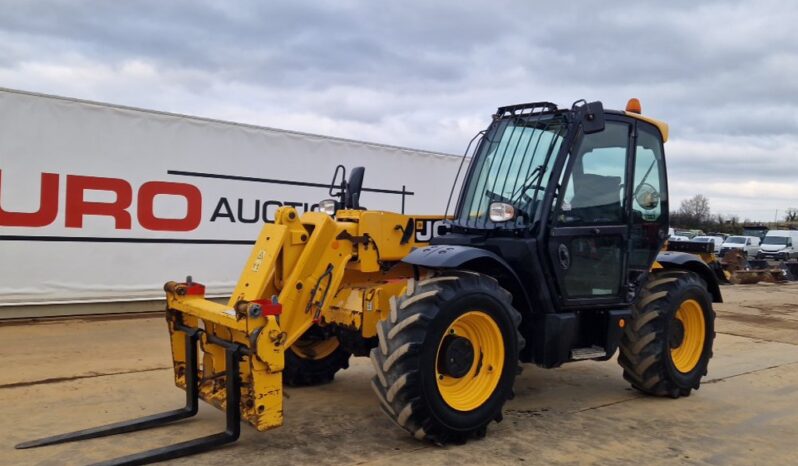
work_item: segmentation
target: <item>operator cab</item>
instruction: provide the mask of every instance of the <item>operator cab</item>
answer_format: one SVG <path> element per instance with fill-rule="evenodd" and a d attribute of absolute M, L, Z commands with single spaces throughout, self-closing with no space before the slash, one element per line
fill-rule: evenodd
<path fill-rule="evenodd" d="M 454 246 L 437 252 L 438 259 L 408 257 L 407 262 L 428 266 L 442 266 L 450 255 L 447 263 L 495 276 L 514 295 L 514 306 L 535 315 L 549 315 L 544 319 L 525 319 L 523 326 L 545 338 L 540 332 L 552 325 L 562 331 L 573 331 L 582 346 L 599 346 L 614 351 L 605 337 L 607 325 L 616 324 L 627 315 L 640 283 L 653 264 L 668 235 L 668 197 L 663 145 L 668 133 L 666 124 L 639 114 L 639 103 L 631 102 L 626 112 L 605 110 L 601 102 L 579 101 L 566 110 L 546 101 L 500 108 L 474 149 L 452 217 L 432 244 Z M 543 365 L 557 364 L 567 350 L 563 350 Z M 528 347 L 527 360 L 534 350 Z"/>
<path fill-rule="evenodd" d="M 448 225 L 448 234 L 434 240 L 434 244 L 466 244 L 486 248 L 505 260 L 525 283 L 547 285 L 529 293 L 533 307 L 548 307 L 549 312 L 595 304 L 618 305 L 631 303 L 636 279 L 650 267 L 667 236 L 667 185 L 662 144 L 668 133 L 665 124 L 630 111 L 623 112 L 604 110 L 601 102 L 587 103 L 581 100 L 570 109 L 561 109 L 550 103 L 536 103 L 500 108 L 476 149 L 466 175 L 452 221 Z M 550 294 L 558 299 L 535 299 Z M 639 103 L 630 105 L 630 110 L 639 110 Z M 513 240 L 521 238 L 524 246 Z"/>

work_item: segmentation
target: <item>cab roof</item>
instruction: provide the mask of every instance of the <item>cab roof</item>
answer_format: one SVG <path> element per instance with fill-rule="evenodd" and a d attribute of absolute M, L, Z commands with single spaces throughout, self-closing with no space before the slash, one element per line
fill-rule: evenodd
<path fill-rule="evenodd" d="M 662 136 L 663 143 L 667 142 L 669 134 L 669 128 L 668 124 L 662 121 L 646 116 L 637 113 L 626 111 L 622 113 L 628 116 L 651 124 L 658 128 Z"/>
<path fill-rule="evenodd" d="M 495 119 L 499 119 L 512 116 L 512 117 L 548 114 L 556 114 L 562 112 L 572 111 L 574 107 L 570 109 L 560 108 L 555 104 L 551 102 L 542 101 L 540 102 L 535 102 L 499 107 L 493 117 Z M 624 115 L 653 125 L 660 131 L 663 143 L 668 141 L 669 133 L 669 128 L 668 124 L 660 120 L 650 117 L 641 114 L 640 104 L 637 99 L 630 99 L 630 103 L 627 106 L 627 110 L 623 111 L 604 109 L 605 113 Z M 635 105 L 631 105 L 633 100 Z"/>

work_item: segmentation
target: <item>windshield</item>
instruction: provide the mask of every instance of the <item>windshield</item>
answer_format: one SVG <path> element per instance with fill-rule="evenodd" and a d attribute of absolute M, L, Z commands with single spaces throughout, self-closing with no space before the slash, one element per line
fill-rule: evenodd
<path fill-rule="evenodd" d="M 708 237 L 697 237 L 693 238 L 693 241 L 700 242 L 709 242 L 713 241 L 712 238 Z"/>
<path fill-rule="evenodd" d="M 788 238 L 786 237 L 772 236 L 768 236 L 766 237 L 765 237 L 762 244 L 771 245 L 786 245 L 787 243 Z"/>
<path fill-rule="evenodd" d="M 745 244 L 747 238 L 743 237 L 739 237 L 735 236 L 736 237 L 729 237 L 726 241 L 726 243 L 737 244 Z"/>
<path fill-rule="evenodd" d="M 743 231 L 743 235 L 746 236 L 760 237 L 760 238 L 764 237 L 767 231 L 767 228 L 760 228 L 756 227 L 750 228 L 745 228 L 744 226 Z"/>
<path fill-rule="evenodd" d="M 528 225 L 535 217 L 553 164 L 568 127 L 563 117 L 558 115 L 530 115 L 523 117 L 505 118 L 493 123 L 482 142 L 476 155 L 463 194 L 456 221 L 459 225 L 475 228 L 489 228 L 493 225 L 488 216 L 489 207 L 492 202 L 503 202 L 515 206 L 517 221 L 509 225 Z"/>

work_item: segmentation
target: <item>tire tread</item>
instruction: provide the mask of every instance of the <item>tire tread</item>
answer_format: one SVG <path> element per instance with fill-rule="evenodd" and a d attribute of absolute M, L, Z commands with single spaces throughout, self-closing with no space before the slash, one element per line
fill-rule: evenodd
<path fill-rule="evenodd" d="M 479 273 L 462 271 L 445 271 L 447 272 L 422 280 L 409 280 L 405 293 L 391 300 L 391 312 L 389 318 L 378 323 L 378 335 L 381 340 L 377 348 L 372 349 L 370 354 L 376 373 L 372 380 L 372 388 L 376 393 L 383 411 L 396 423 L 416 438 L 440 444 L 464 442 L 468 438 L 484 434 L 487 423 L 475 427 L 470 432 L 452 431 L 435 420 L 421 398 L 419 383 L 418 354 L 430 323 L 439 312 L 439 303 L 446 301 L 464 290 L 478 289 L 488 292 L 511 310 L 511 318 L 517 328 L 522 316 L 512 307 L 512 295 L 501 287 L 495 279 Z M 525 341 L 517 333 L 519 352 Z M 491 418 L 501 419 L 501 412 Z"/>
<path fill-rule="evenodd" d="M 651 395 L 677 397 L 689 395 L 691 390 L 699 388 L 701 377 L 707 373 L 707 366 L 712 354 L 712 340 L 714 340 L 714 322 L 715 314 L 710 305 L 708 312 L 711 319 L 707 354 L 702 355 L 698 363 L 696 375 L 686 385 L 673 377 L 668 367 L 669 361 L 666 328 L 667 319 L 671 319 L 679 303 L 675 302 L 676 297 L 688 289 L 702 288 L 706 302 L 712 303 L 705 283 L 699 276 L 692 272 L 680 270 L 667 270 L 652 273 L 650 279 L 643 287 L 636 303 L 632 308 L 632 318 L 622 334 L 618 362 L 623 369 L 623 376 L 634 388 Z"/>

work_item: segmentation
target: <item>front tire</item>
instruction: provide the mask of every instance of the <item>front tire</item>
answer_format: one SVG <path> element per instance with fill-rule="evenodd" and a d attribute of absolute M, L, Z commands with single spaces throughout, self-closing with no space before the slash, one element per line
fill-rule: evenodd
<path fill-rule="evenodd" d="M 693 272 L 678 270 L 667 270 L 652 273 L 633 308 L 632 320 L 626 325 L 621 341 L 621 349 L 618 361 L 624 370 L 624 377 L 635 388 L 647 394 L 676 398 L 689 395 L 692 389 L 699 389 L 701 378 L 706 375 L 713 348 L 715 314 L 712 308 L 712 299 L 703 280 Z"/>
<path fill-rule="evenodd" d="M 295 387 L 319 385 L 332 382 L 336 373 L 340 370 L 348 368 L 351 354 L 342 348 L 336 336 L 323 338 L 313 335 L 315 328 L 311 330 L 285 351 L 285 366 L 283 372 L 283 381 L 288 386 Z"/>
<path fill-rule="evenodd" d="M 513 307 L 511 294 L 500 287 L 497 281 L 489 276 L 467 272 L 446 272 L 441 275 L 419 282 L 410 279 L 405 295 L 391 300 L 391 316 L 378 324 L 379 345 L 370 352 L 376 373 L 371 383 L 384 412 L 400 426 L 417 438 L 441 444 L 463 442 L 472 437 L 484 437 L 488 423 L 501 420 L 503 404 L 512 396 L 512 386 L 518 370 L 518 355 L 523 342 L 517 330 L 522 317 Z"/>

